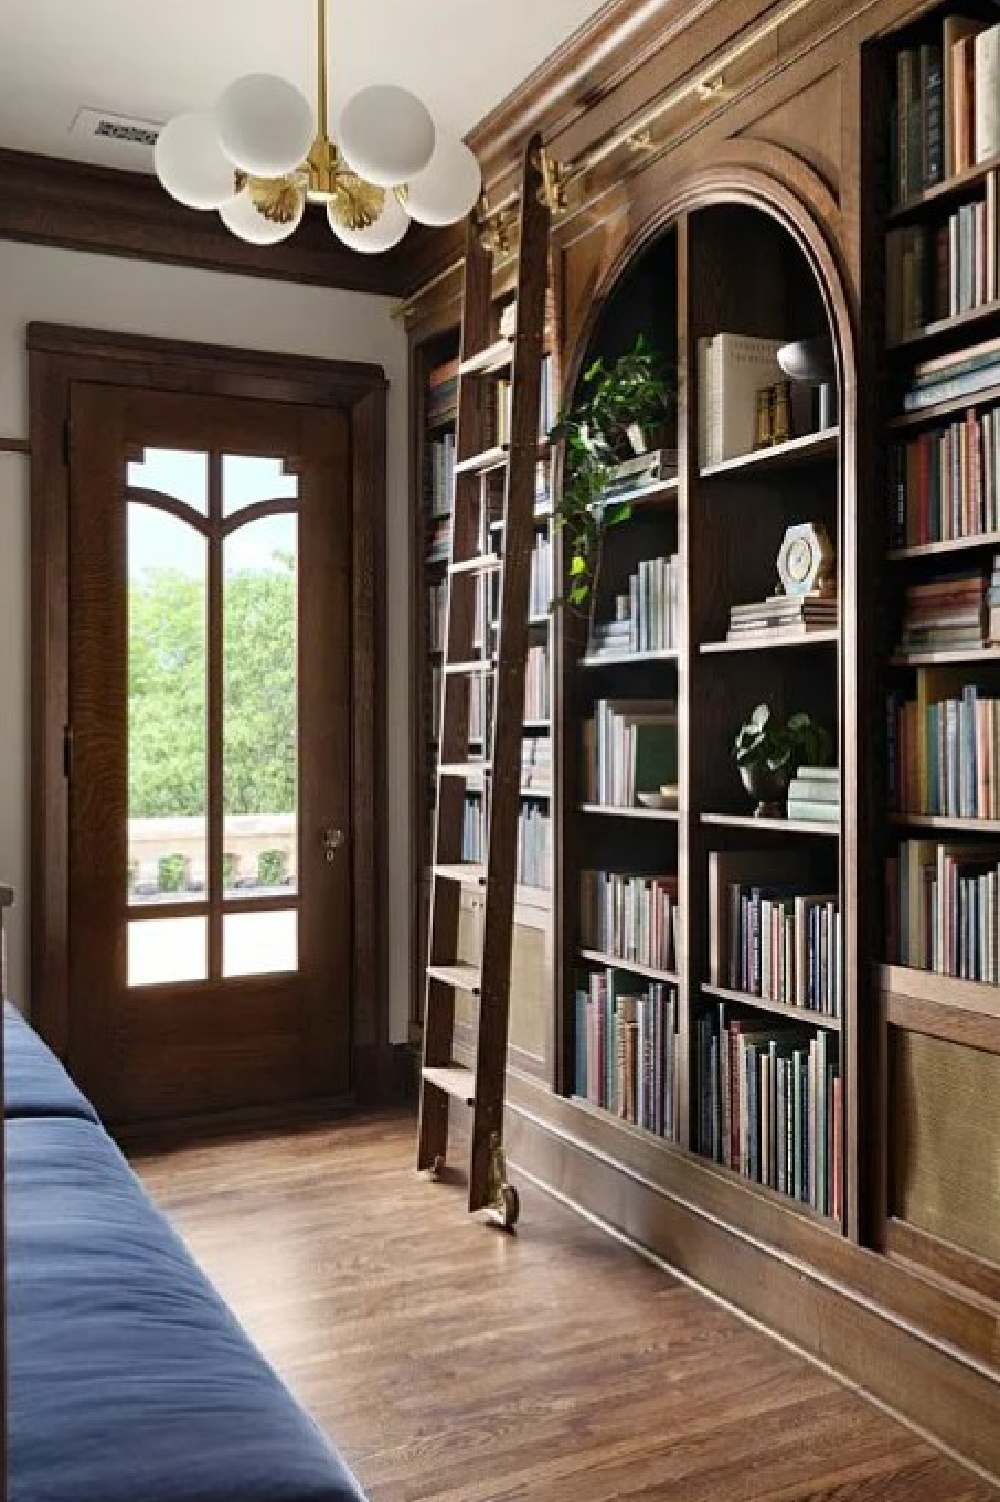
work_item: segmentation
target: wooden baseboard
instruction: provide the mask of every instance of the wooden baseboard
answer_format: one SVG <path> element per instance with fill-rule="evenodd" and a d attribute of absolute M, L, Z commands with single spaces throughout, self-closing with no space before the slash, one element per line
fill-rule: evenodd
<path fill-rule="evenodd" d="M 415 1101 L 417 1097 L 417 1058 L 409 1043 L 357 1047 L 354 1052 L 354 1094 L 358 1105 L 388 1104 L 401 1104 Z"/>
<path fill-rule="evenodd" d="M 572 1103 L 518 1085 L 508 1100 L 506 1138 L 509 1159 L 570 1204 L 597 1218 L 871 1397 L 957 1457 L 969 1463 L 995 1485 L 1000 1485 L 1000 1374 L 956 1346 L 927 1331 L 871 1296 L 869 1263 L 886 1260 L 835 1237 L 839 1267 L 836 1275 L 726 1222 L 689 1193 L 678 1192 L 611 1157 L 595 1139 L 588 1140 L 585 1113 L 574 1113 Z M 857 1279 L 843 1276 L 856 1263 Z M 887 1270 L 899 1279 L 899 1268 Z"/>

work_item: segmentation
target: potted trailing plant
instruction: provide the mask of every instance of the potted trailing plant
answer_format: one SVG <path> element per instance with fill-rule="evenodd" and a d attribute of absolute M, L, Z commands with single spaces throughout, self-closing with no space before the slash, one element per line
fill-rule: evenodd
<path fill-rule="evenodd" d="M 656 441 L 674 401 L 675 383 L 664 359 L 640 333 L 634 348 L 609 365 L 601 356 L 583 372 L 576 401 L 555 424 L 551 436 L 564 442 L 562 491 L 554 510 L 554 521 L 564 529 L 567 544 L 570 604 L 581 609 L 588 601 L 591 625 L 605 529 L 629 519 L 631 508 L 627 500 L 605 496 L 616 464 L 631 453 L 643 453 Z"/>
<path fill-rule="evenodd" d="M 830 754 L 830 741 L 826 730 L 805 713 L 794 714 L 784 724 L 774 717 L 768 704 L 758 704 L 737 733 L 733 747 L 736 762 L 745 788 L 757 801 L 755 817 L 782 817 L 788 786 L 800 765 L 825 765 Z"/>

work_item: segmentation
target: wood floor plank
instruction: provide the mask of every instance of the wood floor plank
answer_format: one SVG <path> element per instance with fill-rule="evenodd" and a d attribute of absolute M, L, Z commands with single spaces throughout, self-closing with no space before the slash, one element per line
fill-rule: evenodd
<path fill-rule="evenodd" d="M 461 1182 L 430 1183 L 415 1176 L 413 1118 L 395 1113 L 182 1146 L 134 1150 L 132 1161 L 259 1346 L 335 1441 L 375 1502 L 656 1502 L 996 1502 L 999 1494 L 831 1378 L 623 1247 L 530 1186 L 522 1187 L 522 1223 L 513 1237 L 466 1215 Z"/>

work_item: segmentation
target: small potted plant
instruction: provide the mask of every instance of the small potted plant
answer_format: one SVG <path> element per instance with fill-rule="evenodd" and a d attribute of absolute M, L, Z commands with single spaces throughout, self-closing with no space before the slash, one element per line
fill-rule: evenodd
<path fill-rule="evenodd" d="M 829 757 L 830 741 L 826 730 L 814 722 L 808 714 L 802 712 L 792 715 L 784 725 L 774 717 L 768 704 L 759 704 L 740 728 L 734 742 L 734 755 L 745 788 L 757 801 L 755 818 L 779 818 L 784 816 L 784 803 L 791 780 L 801 764 L 824 765 Z"/>
<path fill-rule="evenodd" d="M 581 609 L 589 600 L 592 617 L 605 529 L 629 519 L 632 507 L 622 498 L 604 499 L 616 464 L 631 452 L 643 453 L 658 439 L 674 401 L 675 385 L 663 358 L 640 333 L 634 348 L 609 366 L 601 356 L 584 371 L 576 400 L 553 427 L 552 437 L 565 442 L 561 494 L 554 510 L 554 521 L 564 529 L 567 540 L 569 583 L 568 602 Z"/>

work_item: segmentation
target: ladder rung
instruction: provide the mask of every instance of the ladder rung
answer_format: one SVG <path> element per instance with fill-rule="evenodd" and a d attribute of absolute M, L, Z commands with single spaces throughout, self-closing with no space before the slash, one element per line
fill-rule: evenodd
<path fill-rule="evenodd" d="M 486 867 L 482 864 L 466 862 L 457 864 L 445 865 L 438 864 L 434 868 L 434 874 L 439 877 L 460 883 L 463 887 L 476 888 L 483 888 L 486 884 Z"/>
<path fill-rule="evenodd" d="M 504 446 L 495 446 L 482 452 L 468 457 L 455 464 L 454 471 L 456 475 L 472 473 L 482 473 L 503 467 L 507 462 L 509 454 L 508 448 Z"/>
<path fill-rule="evenodd" d="M 495 659 L 479 659 L 446 663 L 444 667 L 445 676 L 464 676 L 487 675 L 493 673 L 496 667 Z"/>
<path fill-rule="evenodd" d="M 496 554 L 484 554 L 469 559 L 451 563 L 448 570 L 452 575 L 471 574 L 480 574 L 499 571 L 502 566 L 502 558 Z"/>
<path fill-rule="evenodd" d="M 430 978 L 448 986 L 476 995 L 480 992 L 481 973 L 478 967 L 464 962 L 460 962 L 448 965 L 429 965 L 426 972 Z"/>
<path fill-rule="evenodd" d="M 492 765 L 486 761 L 468 761 L 470 762 L 445 763 L 439 764 L 438 771 L 440 776 L 460 778 L 480 777 L 489 774 Z"/>
<path fill-rule="evenodd" d="M 471 1106 L 475 1101 L 475 1077 L 472 1070 L 456 1064 L 448 1066 L 426 1066 L 421 1070 L 424 1081 L 452 1097 L 458 1099 Z"/>
<path fill-rule="evenodd" d="M 507 338 L 498 341 L 462 361 L 459 367 L 459 375 L 487 374 L 504 370 L 511 366 L 513 355 L 513 343 Z"/>

